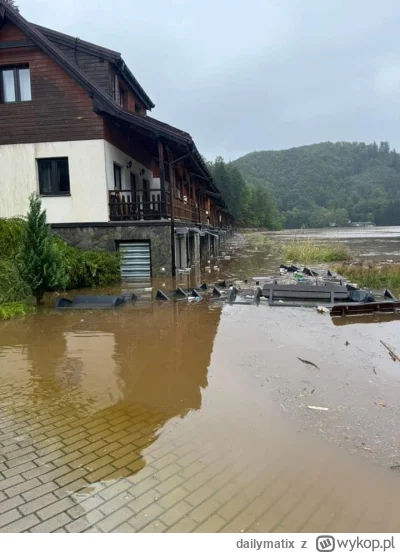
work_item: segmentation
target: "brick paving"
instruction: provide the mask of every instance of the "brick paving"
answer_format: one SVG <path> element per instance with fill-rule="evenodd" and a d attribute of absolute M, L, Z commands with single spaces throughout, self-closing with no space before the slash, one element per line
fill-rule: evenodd
<path fill-rule="evenodd" d="M 232 435 L 224 436 L 224 426 L 216 424 L 212 430 L 207 419 L 189 417 L 169 423 L 169 415 L 144 406 L 118 405 L 90 414 L 61 401 L 55 404 L 42 395 L 39 402 L 16 395 L 11 385 L 1 387 L 0 433 L 0 532 L 243 532 L 332 531 L 368 530 L 393 531 L 400 528 L 395 516 L 399 509 L 398 480 L 383 477 L 377 468 L 372 481 L 368 466 L 357 467 L 354 461 L 332 463 L 331 450 L 309 453 L 299 452 L 297 441 L 283 450 L 269 445 L 267 440 L 257 440 L 241 428 L 237 428 L 237 441 Z M 390 507 L 382 517 L 385 501 Z M 363 510 L 369 501 L 368 509 L 362 517 Z"/>

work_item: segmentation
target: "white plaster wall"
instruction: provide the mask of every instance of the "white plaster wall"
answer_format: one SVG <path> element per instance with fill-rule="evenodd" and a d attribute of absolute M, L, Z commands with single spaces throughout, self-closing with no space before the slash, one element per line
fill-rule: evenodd
<path fill-rule="evenodd" d="M 27 212 L 29 195 L 33 192 L 39 192 L 39 188 L 36 158 L 68 157 L 70 180 L 70 196 L 42 197 L 42 205 L 47 211 L 48 223 L 105 222 L 109 220 L 108 209 L 108 200 L 104 153 L 104 140 L 88 140 L 30 144 L 4 145 L 0 147 L 0 217 L 10 217 L 23 215 Z"/>
<path fill-rule="evenodd" d="M 150 182 L 150 189 L 154 189 L 159 188 L 159 184 L 156 186 L 153 180 L 153 172 L 108 142 L 104 140 L 107 183 L 108 190 L 115 190 L 114 175 L 114 162 L 121 167 L 121 181 L 122 189 L 130 190 L 130 172 L 136 175 L 136 183 L 137 189 L 142 188 L 142 182 L 144 178 Z M 133 163 L 130 169 L 126 167 L 129 162 Z M 140 175 L 141 170 L 144 170 L 144 174 Z"/>

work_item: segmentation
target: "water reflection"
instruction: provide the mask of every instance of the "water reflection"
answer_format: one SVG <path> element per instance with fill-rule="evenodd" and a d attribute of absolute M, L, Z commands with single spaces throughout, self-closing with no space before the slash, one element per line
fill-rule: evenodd
<path fill-rule="evenodd" d="M 124 469 L 123 476 L 135 473 L 145 466 L 143 450 L 156 441 L 166 422 L 176 417 L 184 418 L 189 411 L 201 409 L 202 391 L 208 386 L 207 373 L 216 332 L 220 317 L 220 307 L 173 302 L 165 305 L 149 304 L 110 312 L 42 312 L 23 321 L 13 321 L 3 327 L 0 336 L 0 388 L 4 401 L 2 406 L 10 421 L 19 417 L 18 405 L 23 401 L 24 411 L 29 410 L 33 430 L 37 421 L 43 420 L 41 431 L 45 439 L 50 436 L 58 438 L 62 458 L 76 451 L 74 444 L 78 443 L 81 454 L 96 452 L 96 459 L 81 464 L 82 473 L 91 483 L 109 478 L 116 479 L 118 469 Z M 98 472 L 98 457 L 100 453 L 106 456 L 107 471 Z M 37 440 L 28 424 L 24 430 L 24 438 Z M 48 422 L 43 415 L 44 411 L 48 413 Z M 71 427 L 64 431 L 65 422 Z M 124 458 L 129 450 L 131 458 Z"/>

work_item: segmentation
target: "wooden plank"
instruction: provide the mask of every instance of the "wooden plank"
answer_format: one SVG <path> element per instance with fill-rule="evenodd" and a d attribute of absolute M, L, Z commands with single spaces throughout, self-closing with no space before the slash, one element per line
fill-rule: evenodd
<path fill-rule="evenodd" d="M 32 47 L 35 45 L 34 44 L 31 40 L 27 39 L 18 39 L 20 40 L 16 40 L 6 41 L 0 42 L 0 49 L 18 48 L 25 47 Z"/>
<path fill-rule="evenodd" d="M 377 302 L 361 303 L 357 302 L 351 303 L 337 304 L 333 306 L 330 313 L 332 317 L 339 316 L 348 315 L 352 315 L 369 314 L 377 312 L 388 313 L 392 313 L 400 309 L 400 301 L 388 301 L 384 302 Z"/>

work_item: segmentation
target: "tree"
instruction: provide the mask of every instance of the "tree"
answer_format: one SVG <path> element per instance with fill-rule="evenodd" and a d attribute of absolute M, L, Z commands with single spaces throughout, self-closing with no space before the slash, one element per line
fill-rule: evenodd
<path fill-rule="evenodd" d="M 288 150 L 252 152 L 233 162 L 234 166 L 239 169 L 247 185 L 264 187 L 268 189 L 277 208 L 279 216 L 287 228 L 314 227 L 348 224 L 348 219 L 355 221 L 366 221 L 368 217 L 384 225 L 392 224 L 400 219 L 400 213 L 396 218 L 395 210 L 400 200 L 400 155 L 392 149 L 387 141 L 381 141 L 379 145 L 375 142 L 371 144 L 353 142 L 323 143 L 293 148 Z"/>
<path fill-rule="evenodd" d="M 39 306 L 45 291 L 55 287 L 62 287 L 66 285 L 66 275 L 62 265 L 62 261 L 60 253 L 56 245 L 49 226 L 46 220 L 46 211 L 42 209 L 40 199 L 33 193 L 29 199 L 29 209 L 25 225 L 22 234 L 22 243 L 18 258 L 19 269 L 21 276 L 29 287 L 33 296 L 35 297 L 37 306 Z"/>
<path fill-rule="evenodd" d="M 5 3 L 10 5 L 13 8 L 18 11 L 19 11 L 19 7 L 16 3 L 15 0 L 5 0 Z"/>
<path fill-rule="evenodd" d="M 281 221 L 276 208 L 275 203 L 269 188 L 268 183 L 264 182 L 264 186 L 249 186 L 236 166 L 232 163 L 226 163 L 222 157 L 217 157 L 214 163 L 209 162 L 208 166 L 213 177 L 214 182 L 221 194 L 224 201 L 238 226 L 245 226 L 262 227 L 274 230 L 281 228 Z"/>

